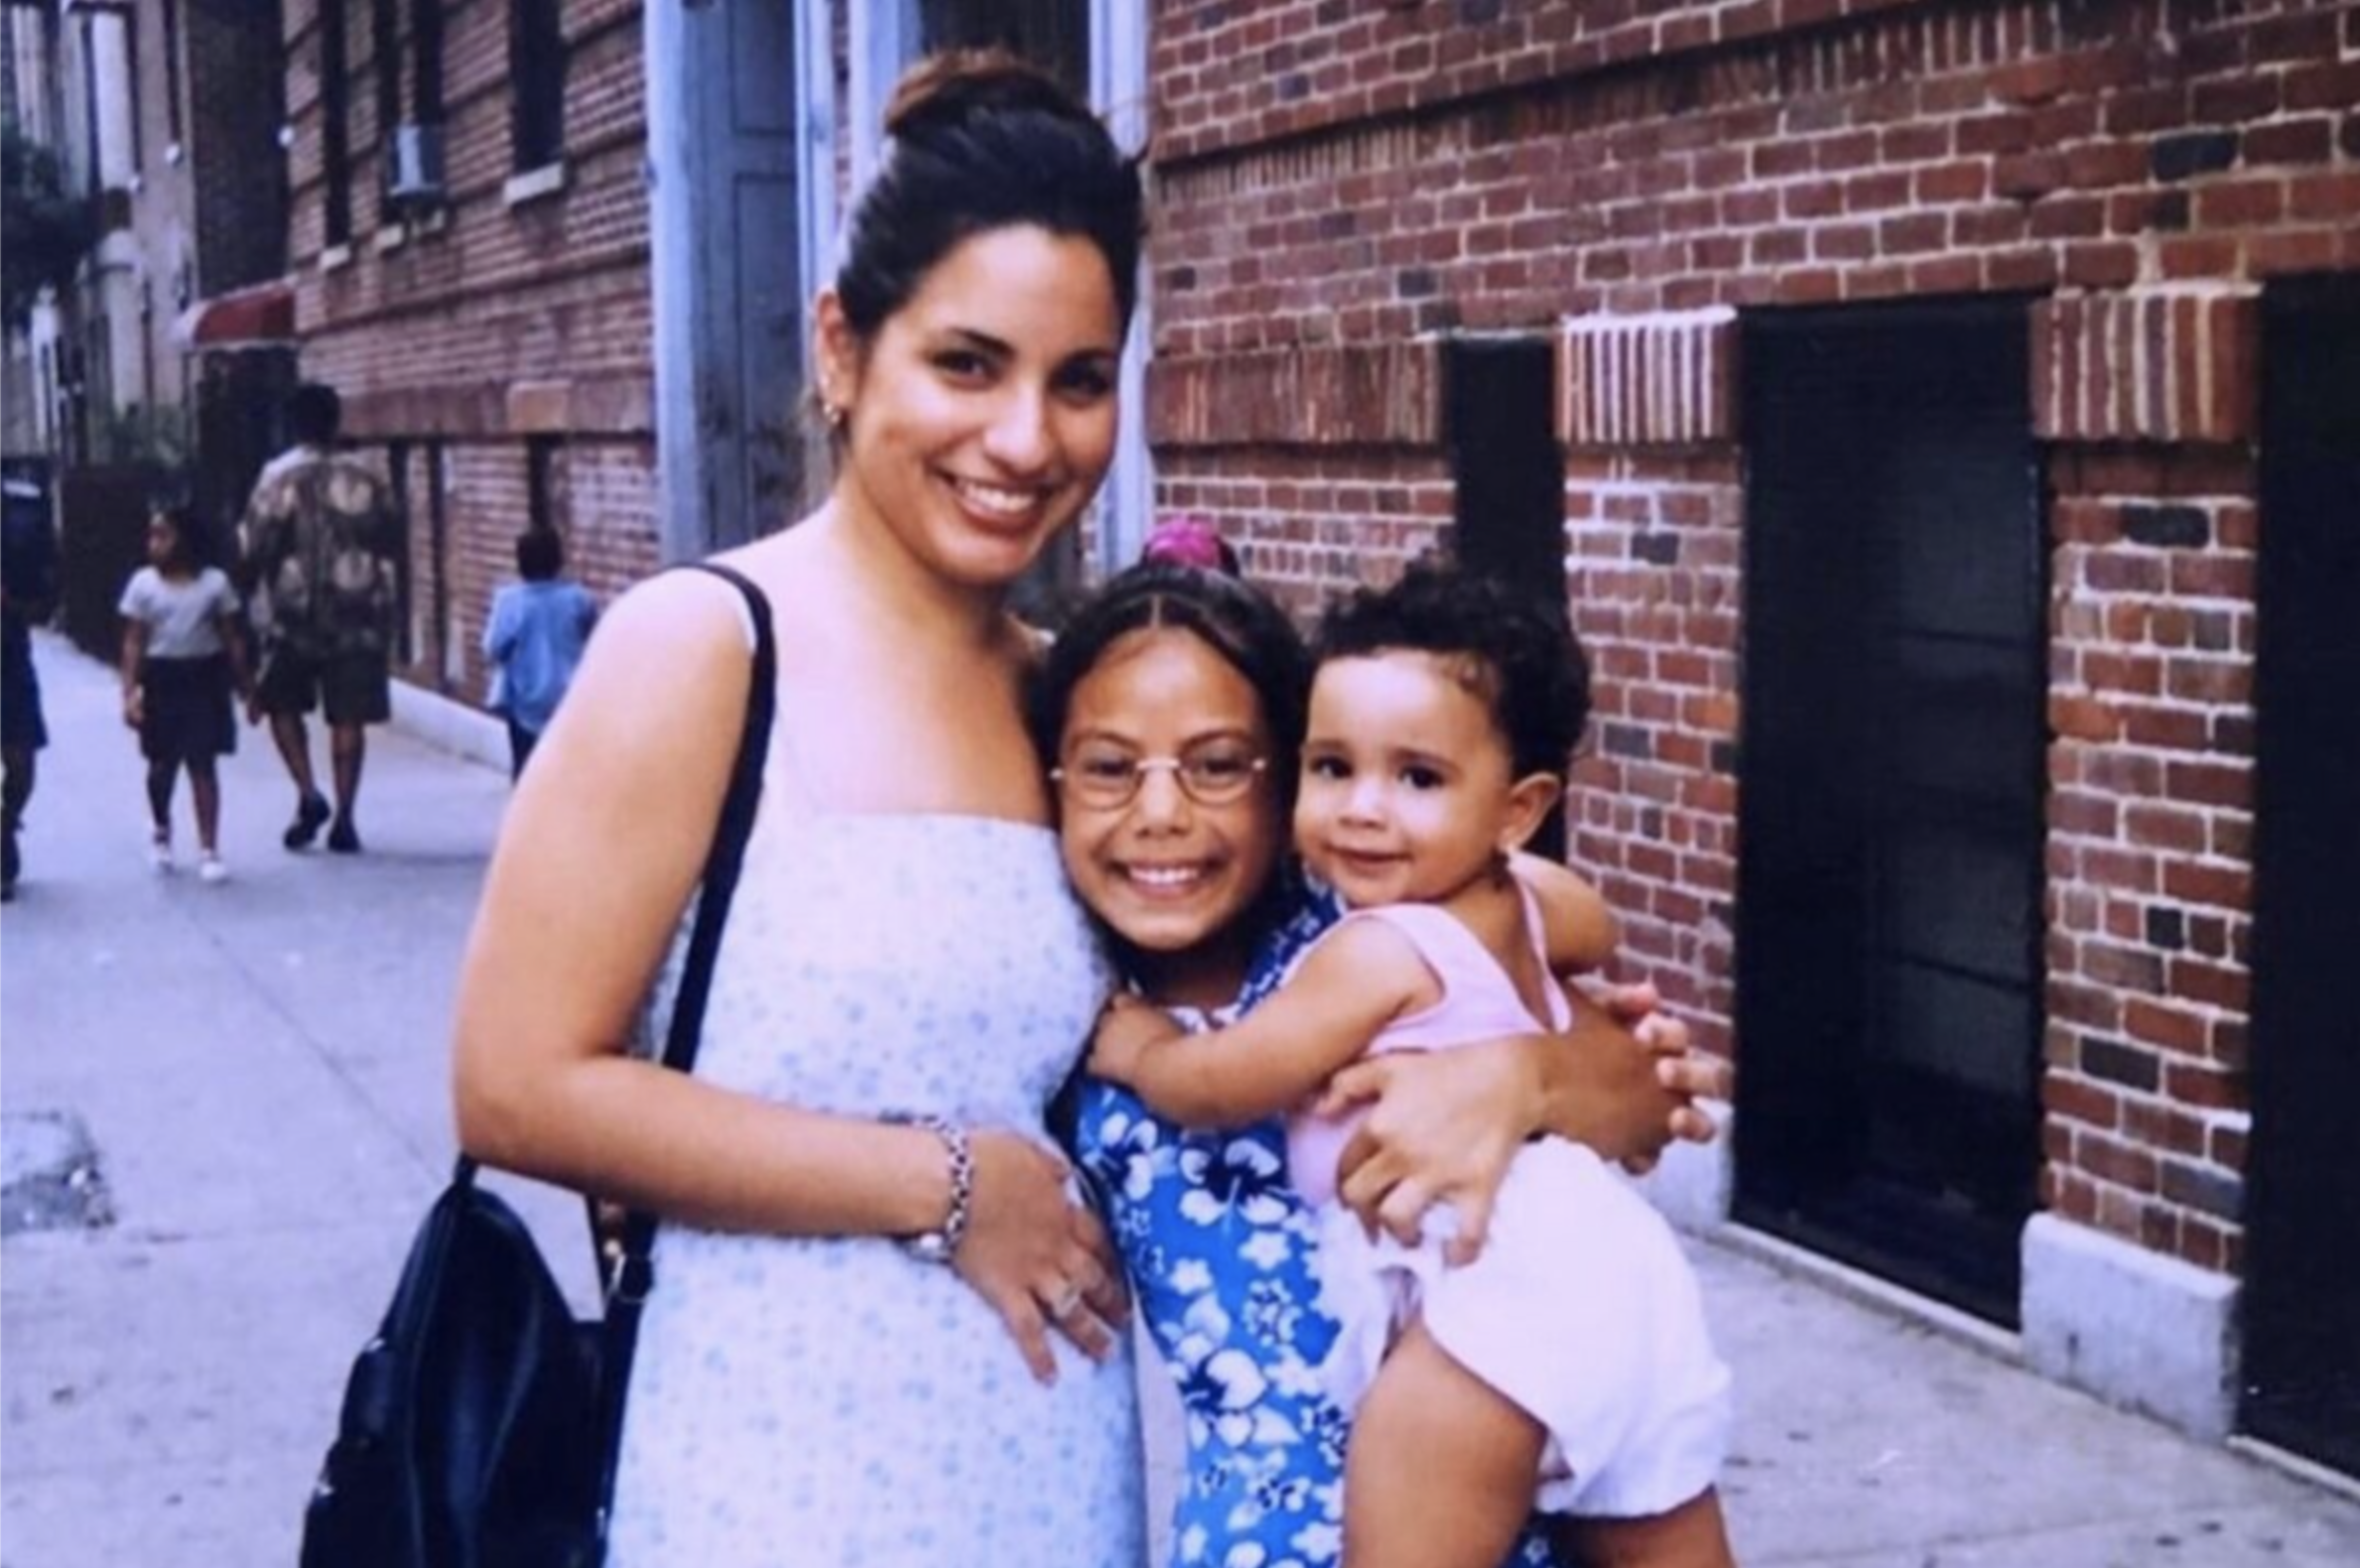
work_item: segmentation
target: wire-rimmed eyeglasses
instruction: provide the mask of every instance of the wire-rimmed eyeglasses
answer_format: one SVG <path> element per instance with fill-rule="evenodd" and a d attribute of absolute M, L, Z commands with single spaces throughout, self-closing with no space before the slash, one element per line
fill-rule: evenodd
<path fill-rule="evenodd" d="M 1168 771 L 1186 795 L 1201 806 L 1220 806 L 1235 803 L 1248 794 L 1267 768 L 1268 759 L 1236 740 L 1214 739 L 1188 747 L 1173 756 L 1141 756 L 1114 744 L 1087 742 L 1075 748 L 1049 775 L 1075 802 L 1097 809 L 1114 809 L 1127 805 L 1138 795 L 1149 772 Z"/>

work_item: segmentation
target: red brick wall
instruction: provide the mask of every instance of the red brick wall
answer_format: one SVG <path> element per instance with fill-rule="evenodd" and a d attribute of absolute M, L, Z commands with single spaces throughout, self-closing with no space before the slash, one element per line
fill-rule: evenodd
<path fill-rule="evenodd" d="M 1742 495 L 1736 455 L 1723 449 L 1712 453 L 1580 454 L 1569 464 L 1566 490 L 1567 589 L 1575 625 L 1594 666 L 1594 710 L 1588 739 L 1572 778 L 1570 860 L 1593 875 L 1623 922 L 1625 967 L 1655 981 L 1669 1004 L 1693 1020 L 1699 1045 L 1726 1055 L 1731 1049 L 1736 830 L 1735 758 Z"/>
<path fill-rule="evenodd" d="M 1303 617 L 1314 614 L 1326 589 L 1339 585 L 1385 581 L 1448 535 L 1454 497 L 1447 465 L 1432 453 L 1354 449 L 1321 450 L 1246 448 L 1162 451 L 1157 461 L 1158 509 L 1204 517 L 1238 545 L 1246 572 Z"/>
<path fill-rule="evenodd" d="M 1291 429 L 1244 414 L 1340 356 L 1375 362 L 1460 329 L 1556 337 L 1565 379 L 1567 592 L 1599 667 L 1599 718 L 1577 779 L 1574 860 L 1603 880 L 1629 924 L 1631 964 L 1697 1016 L 1705 1040 L 1730 1050 L 1743 456 L 1731 359 L 1595 382 L 1600 353 L 1627 353 L 1642 318 L 1671 314 L 1695 350 L 1718 331 L 1710 312 L 1986 292 L 2034 296 L 2035 432 L 2045 444 L 2052 555 L 2046 1199 L 2065 1215 L 2209 1267 L 2235 1267 L 2245 1142 L 2252 637 L 2254 291 L 2291 272 L 2360 269 L 2360 8 L 2301 0 L 1779 0 L 1343 6 L 1303 0 L 1164 6 L 1153 43 L 1158 193 L 1151 402 L 1162 508 L 1212 513 L 1299 604 L 1327 586 L 1389 571 L 1392 546 L 1356 550 L 1363 481 L 1415 477 L 1416 515 L 1443 533 L 1450 513 L 1448 458 L 1398 389 L 1351 391 L 1345 416 Z M 1209 429 L 1185 411 L 1207 405 L 1240 429 Z"/>
<path fill-rule="evenodd" d="M 347 263 L 321 269 L 324 224 L 318 6 L 338 0 L 290 0 L 287 10 L 292 243 L 305 375 L 335 385 L 345 398 L 347 438 L 365 449 L 412 442 L 413 599 L 423 635 L 409 679 L 474 702 L 484 689 L 475 650 L 492 589 L 513 576 L 513 538 L 527 523 L 527 437 L 559 439 L 553 469 L 571 572 L 607 597 L 658 562 L 642 34 L 638 0 L 585 0 L 565 6 L 567 54 L 564 190 L 510 205 L 502 189 L 515 172 L 511 150 L 507 6 L 500 0 L 445 0 L 444 77 L 447 205 L 433 219 L 405 224 L 379 204 L 380 150 L 367 0 L 346 0 L 355 236 Z M 431 554 L 425 463 L 429 441 L 443 444 L 447 542 L 439 564 Z M 429 613 L 438 570 L 450 604 L 449 661 L 438 667 Z M 405 103 L 412 88 L 408 5 L 403 6 Z"/>
<path fill-rule="evenodd" d="M 1421 112 L 1261 140 L 1252 113 L 1213 114 L 1187 83 L 1220 78 L 1213 102 L 1276 91 L 1252 70 L 1193 71 L 1198 13 L 1228 18 L 1212 37 L 1319 6 L 1231 4 L 1177 10 L 1154 44 L 1160 196 L 1155 260 L 1158 351 L 1397 338 L 1459 327 L 1544 326 L 1565 315 L 1872 298 L 1941 291 L 2112 288 L 2191 277 L 2252 277 L 2359 262 L 2360 17 L 2310 1 L 2104 6 L 2014 3 L 1886 5 L 1869 19 L 1730 45 L 1671 50 L 1626 66 L 1454 95 L 1420 76 Z M 1427 5 L 1354 17 L 1372 40 L 1344 68 L 1395 58 L 1384 39 L 1404 29 L 1480 42 L 1496 29 L 1448 22 L 1459 7 Z"/>
<path fill-rule="evenodd" d="M 2245 1135 L 2251 887 L 2255 505 L 2252 463 L 2243 449 L 2099 449 L 2063 454 L 2050 467 L 2053 556 L 2049 876 L 2048 1199 L 2060 1212 L 2211 1267 L 2235 1267 Z"/>

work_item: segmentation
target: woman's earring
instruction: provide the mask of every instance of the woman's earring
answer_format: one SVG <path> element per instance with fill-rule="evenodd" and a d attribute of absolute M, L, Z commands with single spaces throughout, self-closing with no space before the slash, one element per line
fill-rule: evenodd
<path fill-rule="evenodd" d="M 847 411 L 844 406 L 832 400 L 824 400 L 822 406 L 824 422 L 832 432 L 840 432 L 846 423 Z"/>

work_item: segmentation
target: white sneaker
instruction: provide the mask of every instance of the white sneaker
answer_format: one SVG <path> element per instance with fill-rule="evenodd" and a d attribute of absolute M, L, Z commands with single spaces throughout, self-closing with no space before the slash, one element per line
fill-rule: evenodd
<path fill-rule="evenodd" d="M 167 874 L 176 870 L 171 838 L 168 833 L 157 833 L 152 837 L 149 851 L 150 864 L 159 874 Z"/>
<path fill-rule="evenodd" d="M 210 884 L 216 884 L 226 880 L 228 876 L 227 868 L 218 854 L 209 852 L 202 855 L 199 862 L 198 873 L 200 881 Z"/>

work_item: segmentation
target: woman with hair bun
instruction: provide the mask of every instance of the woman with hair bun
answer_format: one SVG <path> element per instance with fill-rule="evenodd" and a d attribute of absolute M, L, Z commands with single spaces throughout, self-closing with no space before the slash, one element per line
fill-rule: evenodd
<path fill-rule="evenodd" d="M 831 493 L 799 526 L 719 557 L 761 590 L 777 628 L 776 719 L 762 797 L 720 956 L 693 1077 L 633 1054 L 636 1021 L 669 1013 L 683 926 L 720 810 L 749 687 L 749 627 L 739 596 L 706 573 L 669 573 L 635 587 L 610 609 L 512 803 L 492 863 L 462 974 L 455 1054 L 460 1140 L 472 1156 L 659 1214 L 655 1271 L 629 1387 L 608 1557 L 611 1568 L 975 1563 L 1103 1568 L 1143 1558 L 1138 1426 L 1120 1268 L 1043 1120 L 1107 994 L 1111 976 L 1062 872 L 1048 790 L 1021 715 L 1020 691 L 1039 644 L 1004 605 L 1012 584 L 1097 493 L 1115 447 L 1118 359 L 1133 301 L 1143 219 L 1140 174 L 1096 119 L 1048 77 L 1001 55 L 957 55 L 925 61 L 898 87 L 881 168 L 852 211 L 841 270 L 814 307 L 815 390 L 837 459 Z"/>

